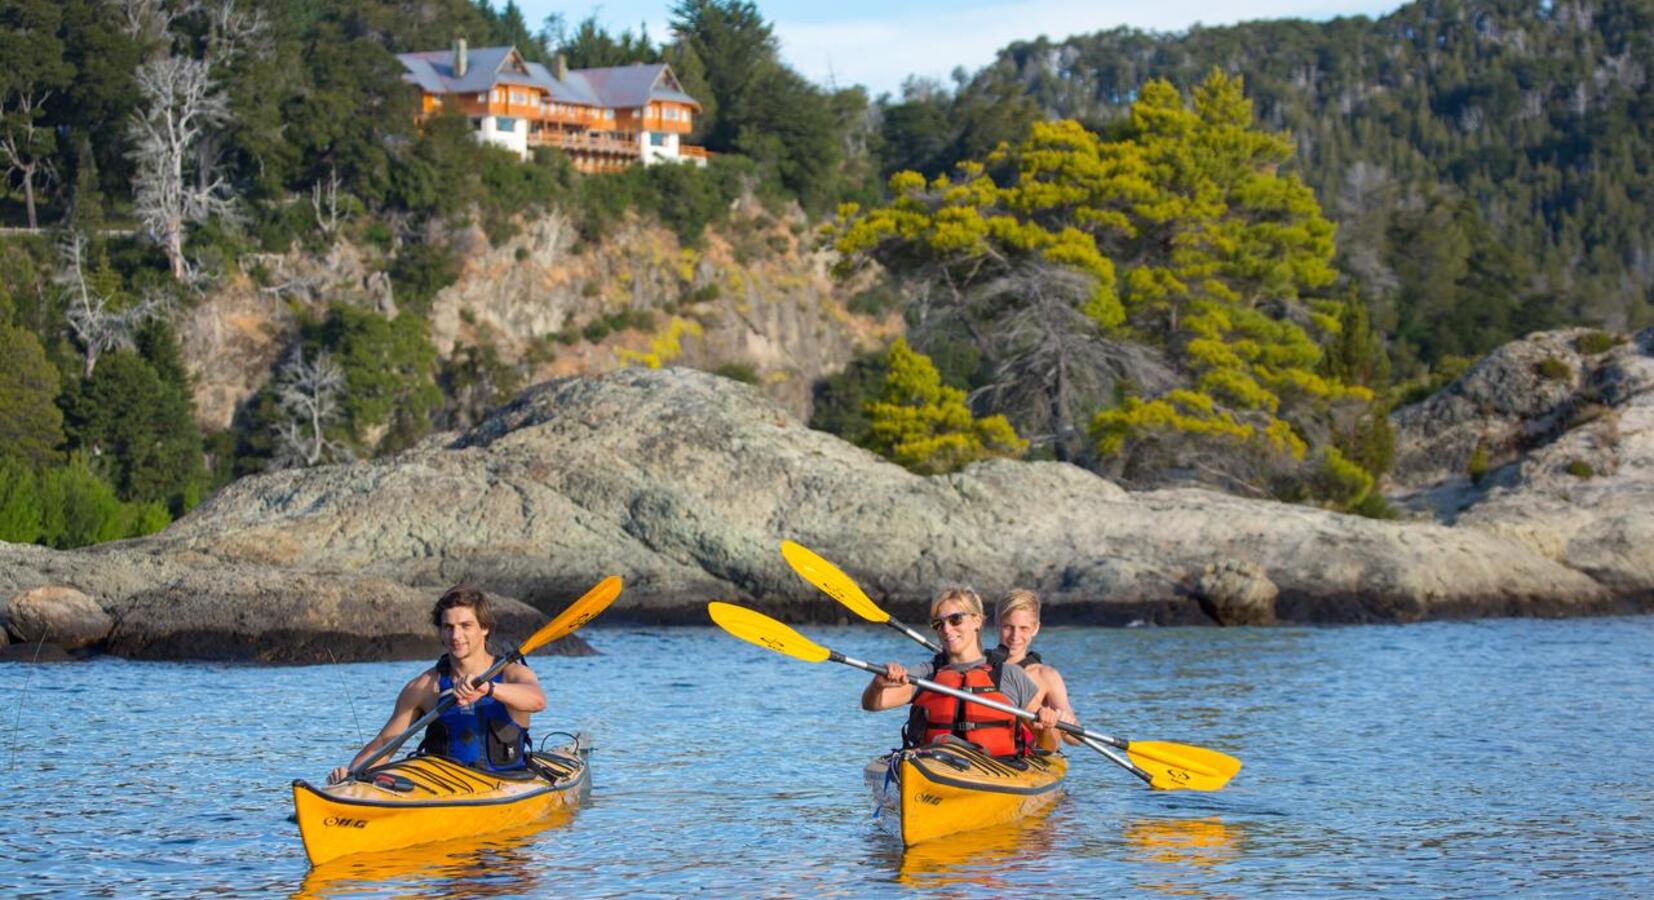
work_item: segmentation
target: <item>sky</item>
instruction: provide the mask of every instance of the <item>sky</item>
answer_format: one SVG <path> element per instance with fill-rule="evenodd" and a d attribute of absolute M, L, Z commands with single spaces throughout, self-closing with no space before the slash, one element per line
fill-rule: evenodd
<path fill-rule="evenodd" d="M 872 95 L 897 92 L 910 74 L 946 82 L 956 65 L 972 72 L 992 61 L 997 50 L 1013 42 L 1043 35 L 1056 39 L 1123 26 L 1160 31 L 1181 31 L 1196 23 L 1212 26 L 1258 19 L 1289 18 L 1328 19 L 1345 15 L 1382 15 L 1400 6 L 1398 0 L 1234 0 L 1215 11 L 1210 3 L 1191 0 L 923 0 L 757 0 L 758 9 L 774 26 L 786 63 L 823 86 L 864 85 Z M 572 25 L 593 14 L 611 33 L 644 25 L 657 43 L 668 35 L 671 0 L 614 0 L 561 3 L 550 0 L 517 0 L 535 30 L 547 15 L 558 12 Z"/>

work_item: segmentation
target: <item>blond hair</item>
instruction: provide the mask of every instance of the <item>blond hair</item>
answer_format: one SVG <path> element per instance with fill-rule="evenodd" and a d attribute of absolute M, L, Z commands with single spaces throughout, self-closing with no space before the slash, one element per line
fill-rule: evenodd
<path fill-rule="evenodd" d="M 956 601 L 965 607 L 965 611 L 981 617 L 984 613 L 984 605 L 979 595 L 969 587 L 960 586 L 945 589 L 932 603 L 930 607 L 930 614 L 932 618 L 936 618 L 939 609 L 943 603 L 950 601 Z"/>
<path fill-rule="evenodd" d="M 1035 592 L 1024 589 L 1015 589 L 1006 594 L 997 604 L 995 612 L 995 623 L 1002 623 L 1009 614 L 1019 610 L 1029 610 L 1033 616 L 1036 624 L 1040 622 L 1040 613 L 1041 603 L 1038 596 Z"/>

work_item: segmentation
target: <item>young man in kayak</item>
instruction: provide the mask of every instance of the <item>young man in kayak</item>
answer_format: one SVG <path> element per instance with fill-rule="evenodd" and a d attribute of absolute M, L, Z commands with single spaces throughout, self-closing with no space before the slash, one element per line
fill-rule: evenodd
<path fill-rule="evenodd" d="M 486 594 L 474 588 L 459 585 L 446 592 L 433 607 L 432 621 L 447 652 L 437 663 L 408 682 L 399 694 L 393 712 L 379 733 L 346 765 L 331 771 L 329 784 L 344 780 L 350 770 L 408 729 L 422 714 L 436 707 L 442 695 L 451 689 L 457 701 L 428 727 L 421 750 L 450 758 L 467 765 L 490 770 L 521 769 L 527 752 L 527 729 L 532 713 L 542 711 L 547 703 L 534 673 L 523 663 L 511 663 L 483 687 L 473 687 L 472 682 L 497 662 L 486 643 L 497 622 Z"/>
<path fill-rule="evenodd" d="M 1065 682 L 1057 669 L 1044 662 L 1031 646 L 1040 629 L 1040 600 L 1033 591 L 1018 589 L 1010 592 L 996 604 L 995 621 L 999 630 L 1000 644 L 986 655 L 990 661 L 1002 661 L 1018 665 L 1042 690 L 1042 706 L 1057 710 L 1060 721 L 1077 725 L 1077 719 L 1071 707 Z M 1062 738 L 1069 743 L 1078 744 L 1080 740 L 1064 733 Z"/>
<path fill-rule="evenodd" d="M 966 587 L 946 589 L 931 605 L 931 625 L 939 637 L 944 653 L 911 669 L 911 675 L 968 691 L 1038 714 L 1032 730 L 1039 748 L 1056 749 L 1058 711 L 1042 705 L 1041 688 L 1016 664 L 993 665 L 986 658 L 979 638 L 984 618 L 981 597 Z M 980 706 L 967 704 L 950 696 L 922 690 L 908 680 L 910 670 L 891 662 L 885 674 L 875 675 L 862 695 L 862 708 L 874 712 L 913 703 L 908 729 L 904 729 L 904 744 L 917 747 L 950 733 L 969 741 L 992 755 L 1007 756 L 1023 752 L 1027 741 L 1019 718 Z"/>

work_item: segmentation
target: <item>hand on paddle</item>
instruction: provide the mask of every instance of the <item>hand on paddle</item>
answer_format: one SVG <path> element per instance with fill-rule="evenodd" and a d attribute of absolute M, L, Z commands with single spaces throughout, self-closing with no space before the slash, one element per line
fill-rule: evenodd
<path fill-rule="evenodd" d="M 1038 732 L 1044 732 L 1056 729 L 1062 718 L 1061 714 L 1054 708 L 1042 706 L 1033 711 L 1036 717 L 1029 723 L 1031 728 Z M 1068 718 L 1072 719 L 1071 714 Z"/>
<path fill-rule="evenodd" d="M 474 687 L 470 681 L 463 679 L 459 679 L 454 683 L 453 692 L 456 704 L 462 707 L 470 707 L 488 695 L 488 682 L 484 682 L 480 687 Z"/>
<path fill-rule="evenodd" d="M 897 687 L 908 684 L 907 674 L 904 667 L 896 663 L 888 663 L 884 673 L 876 675 L 875 678 L 880 688 Z"/>

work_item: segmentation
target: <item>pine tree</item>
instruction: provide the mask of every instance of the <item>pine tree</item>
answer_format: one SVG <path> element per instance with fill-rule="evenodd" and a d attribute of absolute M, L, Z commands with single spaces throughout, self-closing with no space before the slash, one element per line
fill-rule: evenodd
<path fill-rule="evenodd" d="M 0 354 L 0 454 L 17 457 L 34 467 L 49 465 L 60 459 L 60 448 L 64 441 L 62 414 L 55 402 L 59 387 L 58 372 L 49 360 L 39 341 L 31 331 L 10 324 L 11 313 L 9 299 L 0 288 Z"/>

